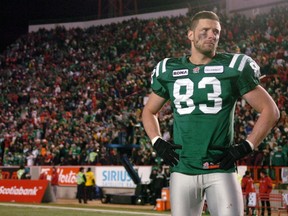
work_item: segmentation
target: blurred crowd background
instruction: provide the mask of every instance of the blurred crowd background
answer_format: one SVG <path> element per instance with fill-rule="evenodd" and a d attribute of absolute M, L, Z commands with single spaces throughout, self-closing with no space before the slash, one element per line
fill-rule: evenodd
<path fill-rule="evenodd" d="M 132 163 L 136 165 L 159 165 L 163 163 L 154 153 L 149 139 L 144 132 L 141 121 L 141 112 L 145 101 L 150 92 L 150 75 L 157 62 L 164 58 L 189 54 L 190 46 L 186 36 L 190 18 L 196 11 L 190 10 L 186 16 L 170 17 L 146 20 L 132 19 L 119 23 L 92 27 L 85 29 L 75 28 L 69 29 L 59 26 L 51 30 L 42 29 L 22 36 L 4 50 L 0 55 L 0 165 L 6 166 L 61 165 L 120 165 L 118 149 L 107 147 L 107 144 L 133 145 L 127 152 Z M 261 84 L 273 97 L 281 112 L 281 119 L 266 139 L 252 155 L 243 159 L 238 163 L 255 166 L 287 166 L 288 146 L 287 136 L 288 132 L 288 22 L 287 17 L 288 7 L 274 8 L 267 14 L 261 14 L 251 18 L 236 14 L 228 17 L 221 11 L 214 8 L 221 18 L 222 26 L 221 40 L 219 44 L 219 52 L 241 52 L 250 56 L 260 65 L 262 75 Z M 235 143 L 239 142 L 249 134 L 257 118 L 257 114 L 245 101 L 239 100 L 236 106 L 235 121 Z M 159 115 L 163 131 L 163 137 L 167 140 L 173 141 L 173 120 L 170 107 L 166 106 Z"/>

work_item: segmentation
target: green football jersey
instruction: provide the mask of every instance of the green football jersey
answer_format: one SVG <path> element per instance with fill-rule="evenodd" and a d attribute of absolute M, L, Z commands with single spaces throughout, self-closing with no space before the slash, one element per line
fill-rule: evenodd
<path fill-rule="evenodd" d="M 215 160 L 215 156 L 219 155 L 233 143 L 233 138 L 234 134 L 233 130 L 235 105 L 239 97 L 252 90 L 259 84 L 260 68 L 255 61 L 248 56 L 243 54 L 218 53 L 209 64 L 203 65 L 194 65 L 189 60 L 189 56 L 185 56 L 181 58 L 166 58 L 158 63 L 154 69 L 152 74 L 151 85 L 153 92 L 162 97 L 171 101 L 174 119 L 173 132 L 174 143 L 182 145 L 182 150 L 177 150 L 180 156 L 180 160 L 177 166 L 173 167 L 171 171 L 175 171 L 187 174 L 201 174 L 215 172 L 223 172 L 223 170 L 215 169 L 210 169 L 209 164 Z M 226 172 L 231 172 L 235 170 L 234 168 Z"/>

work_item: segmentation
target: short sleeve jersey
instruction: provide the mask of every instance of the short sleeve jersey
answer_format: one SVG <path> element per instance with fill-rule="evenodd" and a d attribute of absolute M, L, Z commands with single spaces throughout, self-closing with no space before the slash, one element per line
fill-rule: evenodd
<path fill-rule="evenodd" d="M 154 93 L 170 101 L 173 112 L 174 123 L 173 128 L 173 135 L 174 143 L 182 145 L 182 150 L 178 150 L 180 157 L 180 161 L 177 166 L 173 167 L 171 171 L 175 171 L 187 174 L 201 174 L 215 172 L 223 172 L 223 170 L 215 169 L 209 169 L 207 165 L 215 160 L 215 156 L 219 155 L 233 143 L 233 138 L 234 134 L 233 130 L 235 105 L 238 98 L 255 88 L 259 84 L 260 68 L 255 61 L 248 56 L 243 54 L 217 53 L 211 62 L 205 65 L 195 65 L 190 62 L 188 56 L 177 58 L 166 58 L 158 63 L 152 72 L 151 86 Z M 226 172 L 233 172 L 234 168 Z"/>
<path fill-rule="evenodd" d="M 88 186 L 93 186 L 94 184 L 95 178 L 94 177 L 94 173 L 90 171 L 89 171 L 85 173 L 86 178 L 86 182 L 85 185 Z"/>

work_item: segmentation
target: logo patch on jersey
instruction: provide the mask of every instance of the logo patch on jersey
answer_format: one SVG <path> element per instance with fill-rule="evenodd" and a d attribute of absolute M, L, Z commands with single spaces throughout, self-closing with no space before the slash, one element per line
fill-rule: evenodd
<path fill-rule="evenodd" d="M 200 69 L 200 67 L 195 67 L 197 68 L 193 68 L 193 73 L 199 73 Z"/>
<path fill-rule="evenodd" d="M 180 70 L 173 70 L 173 77 L 185 76 L 188 75 L 188 69 L 184 69 Z"/>
<path fill-rule="evenodd" d="M 202 166 L 204 170 L 205 169 L 218 169 L 219 168 L 219 164 L 215 164 L 211 162 L 204 162 Z"/>
<path fill-rule="evenodd" d="M 204 71 L 204 73 L 223 73 L 224 71 L 224 67 L 222 66 L 205 66 Z"/>

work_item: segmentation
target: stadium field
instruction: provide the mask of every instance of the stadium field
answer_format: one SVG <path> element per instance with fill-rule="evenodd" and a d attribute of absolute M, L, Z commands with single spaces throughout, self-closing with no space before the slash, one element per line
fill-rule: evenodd
<path fill-rule="evenodd" d="M 129 216 L 171 216 L 170 211 L 163 211 L 163 212 L 152 210 L 152 206 L 143 206 L 121 205 L 105 204 L 105 207 L 97 205 L 95 205 L 92 203 L 86 206 L 78 204 L 54 204 L 34 204 L 12 203 L 0 203 L 0 215 L 3 216 L 92 216 Z M 278 215 L 276 211 L 272 211 L 272 216 Z M 202 214 L 202 216 L 209 216 L 209 214 Z"/>
<path fill-rule="evenodd" d="M 11 203 L 0 203 L 0 215 L 3 216 L 92 216 L 90 215 L 97 216 L 142 216 L 167 216 L 171 215 L 169 211 L 163 211 L 163 212 L 152 210 L 152 207 L 148 209 L 141 208 L 141 206 L 137 207 L 138 206 L 128 206 L 124 205 L 124 206 L 120 208 L 114 205 L 106 204 L 106 207 L 92 206 L 93 205 L 86 206 L 82 205 L 60 204 L 33 204 Z"/>
<path fill-rule="evenodd" d="M 92 216 L 90 215 L 97 216 L 120 216 L 124 215 L 129 216 L 164 216 L 170 214 L 167 212 L 159 213 L 155 211 L 131 209 L 127 208 L 126 210 L 111 207 L 106 208 L 79 206 L 80 207 L 68 205 L 66 206 L 62 205 L 42 204 L 18 204 L 14 203 L 12 204 L 4 203 L 0 203 L 0 215 L 3 216 Z"/>

